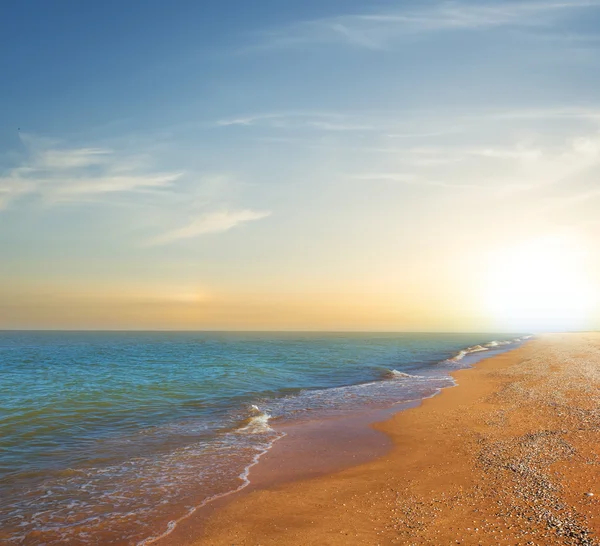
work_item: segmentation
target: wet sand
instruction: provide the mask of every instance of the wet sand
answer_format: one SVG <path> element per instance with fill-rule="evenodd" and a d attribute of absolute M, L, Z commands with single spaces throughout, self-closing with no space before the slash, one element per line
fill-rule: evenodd
<path fill-rule="evenodd" d="M 201 517 L 189 519 L 162 543 L 206 545 L 285 545 L 490 544 L 583 545 L 600 544 L 600 333 L 544 335 L 513 351 L 479 362 L 474 369 L 453 373 L 460 385 L 374 426 L 389 438 L 384 443 L 377 434 L 371 438 L 377 459 L 334 472 L 331 462 L 328 473 L 306 473 L 291 480 L 289 471 L 278 474 L 277 465 L 264 462 L 255 467 L 255 485 L 245 493 L 217 504 Z M 282 468 L 307 468 L 302 449 L 295 450 L 288 446 Z M 359 464 L 365 457 L 364 449 L 359 449 Z M 356 438 L 357 445 L 366 438 Z"/>

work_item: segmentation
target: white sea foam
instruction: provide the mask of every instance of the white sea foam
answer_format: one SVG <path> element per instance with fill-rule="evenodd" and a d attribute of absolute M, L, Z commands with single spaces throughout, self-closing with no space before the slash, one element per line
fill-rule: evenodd
<path fill-rule="evenodd" d="M 413 379 L 425 379 L 425 376 L 413 375 L 393 369 L 392 369 L 387 372 L 386 376 L 389 378 L 398 379 L 402 378 Z"/>
<path fill-rule="evenodd" d="M 259 406 L 252 405 L 250 410 L 254 413 L 247 421 L 245 425 L 237 430 L 238 433 L 245 433 L 256 434 L 268 432 L 272 432 L 273 430 L 268 423 L 272 416 L 269 414 L 260 410 Z"/>
<path fill-rule="evenodd" d="M 17 520 L 14 526 L 15 532 L 7 544 L 20 544 L 27 541 L 32 530 L 48 534 L 47 544 L 65 544 L 74 540 L 81 541 L 84 533 L 90 531 L 92 536 L 103 520 L 94 511 L 100 509 L 111 516 L 111 532 L 120 532 L 124 543 L 148 545 L 170 534 L 180 521 L 187 518 L 199 508 L 215 500 L 236 492 L 247 486 L 249 471 L 283 434 L 268 426 L 270 415 L 256 406 L 234 414 L 237 419 L 247 417 L 237 428 L 216 430 L 212 438 L 202 434 L 198 441 L 175 449 L 166 453 L 150 454 L 97 468 L 84 468 L 62 473 L 44 483 L 41 491 L 31 490 L 28 495 L 15 498 L 15 503 L 8 506 L 14 521 L 24 512 L 32 512 L 32 516 L 20 526 Z M 162 503 L 180 502 L 185 497 L 189 506 L 194 506 L 179 517 L 165 524 L 162 531 L 151 537 L 140 536 L 154 509 Z M 144 476 L 143 499 L 141 504 L 137 476 Z M 168 431 L 169 427 L 155 427 L 155 433 L 163 435 Z M 198 490 L 209 493 L 204 499 L 198 499 Z M 182 423 L 177 429 L 186 430 Z"/>
<path fill-rule="evenodd" d="M 462 360 L 467 355 L 479 352 L 487 351 L 490 349 L 480 345 L 477 345 L 460 351 L 453 357 L 449 358 L 446 362 L 458 362 Z"/>
<path fill-rule="evenodd" d="M 458 362 L 464 358 L 468 353 L 469 352 L 465 350 L 461 350 L 454 356 L 446 360 L 445 362 L 450 362 L 448 363 L 454 362 Z"/>
<path fill-rule="evenodd" d="M 480 345 L 475 345 L 477 346 L 469 347 L 467 350 L 468 353 L 471 353 L 485 351 L 489 350 L 489 349 L 485 347 Z"/>
<path fill-rule="evenodd" d="M 214 495 L 206 499 L 198 505 L 193 507 L 178 519 L 170 521 L 167 525 L 167 528 L 161 534 L 152 536 L 138 542 L 136 546 L 146 546 L 154 543 L 164 538 L 172 533 L 179 523 L 185 520 L 195 513 L 199 509 L 218 499 L 223 498 L 236 493 L 244 489 L 250 484 L 249 475 L 251 468 L 258 464 L 260 458 L 270 450 L 276 441 L 287 435 L 280 431 L 272 440 L 266 444 L 264 448 L 254 455 L 251 462 L 244 469 L 238 477 L 242 482 L 238 487 L 222 493 Z M 258 407 L 253 404 L 252 409 L 256 411 L 260 411 Z"/>
<path fill-rule="evenodd" d="M 454 356 L 443 362 L 450 363 L 456 363 L 461 361 L 468 355 L 475 353 L 498 349 L 499 347 L 517 344 L 533 337 L 534 336 L 528 335 L 509 340 L 500 341 L 494 340 L 483 345 L 477 345 L 461 350 Z"/>
<path fill-rule="evenodd" d="M 495 340 L 488 343 L 483 346 L 489 348 L 494 348 L 509 345 L 513 343 L 517 342 L 521 340 L 521 338 L 517 338 L 516 340 L 504 341 L 497 341 Z"/>

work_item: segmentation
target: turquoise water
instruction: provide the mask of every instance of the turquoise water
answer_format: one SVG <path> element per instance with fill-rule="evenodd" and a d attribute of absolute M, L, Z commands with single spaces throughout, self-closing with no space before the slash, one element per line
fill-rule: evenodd
<path fill-rule="evenodd" d="M 17 544 L 134 544 L 166 530 L 171 520 L 214 498 L 246 485 L 247 468 L 279 438 L 277 423 L 334 416 L 371 407 L 382 407 L 429 396 L 452 383 L 447 372 L 468 363 L 469 355 L 482 354 L 477 345 L 513 340 L 516 336 L 481 334 L 341 334 L 0 332 L 0 541 Z M 493 343 L 481 349 L 494 352 L 501 346 Z"/>

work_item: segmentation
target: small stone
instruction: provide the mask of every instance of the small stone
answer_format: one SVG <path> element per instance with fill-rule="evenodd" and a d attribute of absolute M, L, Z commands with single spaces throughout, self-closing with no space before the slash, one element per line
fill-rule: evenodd
<path fill-rule="evenodd" d="M 592 492 L 588 492 L 587 491 L 586 496 L 591 497 L 595 496 L 594 495 L 594 493 Z"/>

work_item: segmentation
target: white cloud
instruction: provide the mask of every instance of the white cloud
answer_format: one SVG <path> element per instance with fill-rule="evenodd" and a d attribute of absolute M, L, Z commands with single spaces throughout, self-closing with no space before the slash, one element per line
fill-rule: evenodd
<path fill-rule="evenodd" d="M 338 111 L 299 111 L 258 113 L 226 118 L 211 122 L 208 126 L 224 128 L 233 127 L 270 129 L 303 132 L 310 138 L 309 142 L 315 144 L 311 132 L 332 133 L 358 133 L 362 132 L 379 133 L 390 141 L 397 140 L 427 139 L 463 133 L 478 128 L 483 128 L 493 123 L 532 123 L 540 121 L 588 122 L 593 125 L 600 121 L 600 109 L 593 107 L 502 108 L 498 109 L 487 108 L 469 109 L 458 111 L 446 111 L 435 107 L 430 109 L 356 110 L 346 112 Z M 389 148 L 390 152 L 397 153 L 398 148 Z"/>
<path fill-rule="evenodd" d="M 286 119 L 307 117 L 314 116 L 315 114 L 300 112 L 267 112 L 265 113 L 261 113 L 222 119 L 217 121 L 216 125 L 221 127 L 236 126 L 248 126 L 262 124 L 266 124 Z"/>
<path fill-rule="evenodd" d="M 72 149 L 62 150 L 52 149 L 39 151 L 34 158 L 34 166 L 39 169 L 48 169 L 67 170 L 77 168 L 83 168 L 104 163 L 110 159 L 111 151 L 104 149 L 83 148 L 79 149 Z"/>
<path fill-rule="evenodd" d="M 397 182 L 410 184 L 417 183 L 420 177 L 413 173 L 382 173 L 376 172 L 374 173 L 369 173 L 354 175 L 351 177 L 356 180 L 367 181 L 384 181 Z"/>
<path fill-rule="evenodd" d="M 351 122 L 347 121 L 347 117 L 337 113 L 317 112 L 272 112 L 221 119 L 216 122 L 216 126 L 220 127 L 243 126 L 261 126 L 279 129 L 314 129 L 322 131 L 346 131 L 371 130 L 372 127 L 363 123 Z"/>
<path fill-rule="evenodd" d="M 11 201 L 21 196 L 34 191 L 35 186 L 26 180 L 22 180 L 14 173 L 10 173 L 4 177 L 0 177 L 0 210 L 7 208 Z"/>
<path fill-rule="evenodd" d="M 255 117 L 249 116 L 251 117 L 235 118 L 229 119 L 225 119 L 217 121 L 217 125 L 223 127 L 239 125 L 244 126 L 252 125 L 260 117 Z"/>
<path fill-rule="evenodd" d="M 544 153 L 538 148 L 519 147 L 513 148 L 491 148 L 477 148 L 465 151 L 466 153 L 475 156 L 494 159 L 513 159 L 519 161 L 534 161 L 540 159 Z"/>
<path fill-rule="evenodd" d="M 445 188 L 469 188 L 506 195 L 530 194 L 532 200 L 552 199 L 566 203 L 583 202 L 587 198 L 595 198 L 600 192 L 593 183 L 600 167 L 600 132 L 576 133 L 572 132 L 558 139 L 550 138 L 542 133 L 531 141 L 520 142 L 510 145 L 468 146 L 445 146 L 397 149 L 389 163 L 393 167 L 386 171 L 367 171 L 349 176 L 353 179 L 369 182 L 392 183 L 414 186 L 429 186 Z M 447 164 L 453 164 L 453 168 L 448 168 Z"/>
<path fill-rule="evenodd" d="M 566 138 L 560 144 L 530 146 L 474 148 L 465 150 L 468 155 L 485 159 L 505 161 L 514 165 L 516 169 L 516 175 L 531 187 L 538 186 L 543 187 L 561 183 L 568 183 L 575 177 L 583 172 L 600 164 L 600 135 L 596 134 Z"/>
<path fill-rule="evenodd" d="M 367 174 L 356 175 L 352 177 L 357 180 L 376 182 L 392 182 L 416 186 L 425 186 L 442 188 L 471 189 L 480 187 L 482 186 L 474 183 L 451 182 L 447 182 L 439 180 L 431 179 L 411 173 L 365 173 Z"/>
<path fill-rule="evenodd" d="M 599 7 L 600 0 L 587 0 L 557 1 L 544 0 L 540 1 L 512 2 L 500 1 L 491 3 L 463 2 L 446 1 L 422 8 L 412 9 L 395 9 L 386 11 L 353 15 L 343 15 L 302 22 L 269 32 L 264 37 L 264 42 L 255 49 L 265 49 L 325 43 L 346 43 L 370 49 L 386 49 L 392 40 L 401 36 L 444 31 L 467 30 L 482 30 L 503 27 L 523 27 L 550 26 L 565 12 L 581 9 Z"/>
<path fill-rule="evenodd" d="M 578 179 L 588 171 L 594 169 L 600 165 L 600 138 L 597 134 L 569 139 L 559 147 L 553 146 L 540 151 L 536 158 L 521 162 L 522 177 L 528 181 L 533 186 L 550 190 L 560 188 L 568 194 L 572 193 L 571 189 Z"/>
<path fill-rule="evenodd" d="M 183 173 L 161 173 L 157 174 L 149 174 L 141 175 L 131 174 L 126 176 L 113 174 L 106 176 L 102 176 L 86 178 L 65 179 L 62 184 L 54 189 L 52 194 L 55 199 L 67 199 L 71 196 L 119 192 L 134 191 L 139 189 L 167 187 L 177 180 Z"/>
<path fill-rule="evenodd" d="M 225 209 L 200 216 L 199 210 L 205 209 L 215 202 L 226 203 L 235 180 L 224 174 L 218 174 L 199 176 L 176 183 L 184 176 L 183 172 L 157 171 L 146 156 L 126 154 L 111 149 L 86 147 L 70 148 L 54 141 L 23 135 L 22 140 L 27 152 L 20 162 L 0 174 L 0 209 L 18 205 L 27 206 L 32 199 L 48 205 L 60 203 L 78 204 L 85 203 L 118 205 L 123 203 L 142 212 L 135 229 L 151 229 L 156 233 L 164 233 L 146 244 L 151 245 L 161 245 L 206 234 L 225 232 L 242 224 L 269 216 L 270 212 L 243 209 L 239 210 L 229 210 Z M 166 218 L 182 218 L 196 218 L 185 226 L 165 232 Z M 126 199 L 116 199 L 115 194 L 123 195 Z M 19 201 L 27 196 L 27 201 Z"/>
<path fill-rule="evenodd" d="M 270 216 L 271 212 L 265 211 L 239 210 L 237 211 L 219 211 L 206 214 L 183 227 L 172 230 L 149 241 L 150 246 L 169 244 L 179 240 L 194 238 L 202 235 L 219 233 L 228 231 L 240 225 L 251 221 L 255 221 Z"/>
<path fill-rule="evenodd" d="M 47 202 L 52 203 L 70 201 L 89 200 L 102 194 L 118 192 L 133 192 L 153 188 L 161 188 L 170 186 L 182 176 L 182 172 L 156 172 L 147 164 L 142 164 L 138 157 L 134 162 L 128 157 L 108 149 L 92 148 L 73 148 L 59 147 L 54 143 L 29 136 L 25 136 L 21 139 L 27 148 L 27 154 L 18 165 L 11 168 L 0 176 L 0 208 L 5 208 L 18 199 L 26 195 L 36 196 Z"/>
<path fill-rule="evenodd" d="M 340 132 L 353 131 L 370 131 L 374 129 L 372 126 L 368 125 L 348 123 L 339 123 L 324 121 L 313 121 L 306 124 L 309 127 L 324 131 Z"/>

